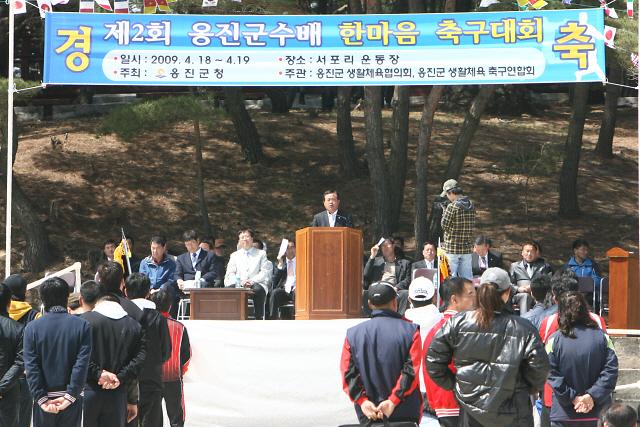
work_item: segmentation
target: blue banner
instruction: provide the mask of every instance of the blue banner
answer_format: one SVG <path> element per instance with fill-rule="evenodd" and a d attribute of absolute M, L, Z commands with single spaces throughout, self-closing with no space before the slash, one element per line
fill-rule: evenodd
<path fill-rule="evenodd" d="M 270 15 L 240 16 L 47 13 L 45 21 L 45 50 L 44 83 L 84 85 L 261 86 L 406 85 L 550 83 L 605 80 L 604 15 L 602 8 L 564 10 L 438 14 L 283 16 Z"/>

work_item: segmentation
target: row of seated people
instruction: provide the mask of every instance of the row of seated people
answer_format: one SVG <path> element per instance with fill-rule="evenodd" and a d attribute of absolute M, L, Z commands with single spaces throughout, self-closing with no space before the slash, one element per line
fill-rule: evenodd
<path fill-rule="evenodd" d="M 172 315 L 177 316 L 179 298 L 184 298 L 190 286 L 194 286 L 194 281 L 198 275 L 201 282 L 195 286 L 208 287 L 239 287 L 251 289 L 256 318 L 276 317 L 280 306 L 290 303 L 295 299 L 295 241 L 291 239 L 285 254 L 274 263 L 268 260 L 263 243 L 254 237 L 254 232 L 248 228 L 238 231 L 237 250 L 229 255 L 228 261 L 224 253 L 226 246 L 221 239 L 215 239 L 215 247 L 211 247 L 212 240 L 202 241 L 195 230 L 184 231 L 182 238 L 186 251 L 175 258 L 167 252 L 167 240 L 162 236 L 153 236 L 150 240 L 150 255 L 143 259 L 136 259 L 131 255 L 129 262 L 132 272 L 139 272 L 150 278 L 152 294 L 162 289 L 169 291 L 173 298 Z M 127 261 L 118 259 L 119 251 L 114 242 L 105 242 L 104 250 L 107 260 L 116 260 L 128 271 Z M 133 242 L 128 239 L 128 246 L 132 248 Z"/>
<path fill-rule="evenodd" d="M 295 241 L 290 238 L 286 253 L 274 262 L 268 260 L 263 242 L 255 238 L 255 234 L 250 228 L 238 231 L 237 250 L 225 258 L 226 245 L 222 239 L 201 239 L 193 229 L 183 233 L 182 240 L 187 251 L 175 258 L 167 253 L 166 240 L 163 236 L 152 236 L 150 243 L 150 255 L 143 259 L 131 257 L 132 272 L 138 271 L 150 277 L 153 293 L 162 288 L 168 289 L 174 297 L 174 316 L 177 310 L 177 301 L 185 296 L 183 292 L 198 270 L 204 287 L 243 287 L 252 289 L 256 318 L 278 318 L 280 307 L 295 302 L 296 267 Z M 433 242 L 426 241 L 422 246 L 422 259 L 415 262 L 405 255 L 403 238 L 397 237 L 385 238 L 382 243 L 373 246 L 364 264 L 364 290 L 371 283 L 382 280 L 393 284 L 398 292 L 399 313 L 404 313 L 408 306 L 407 290 L 415 271 L 422 268 L 441 270 L 440 281 L 448 276 L 446 259 Z M 555 269 L 541 257 L 542 250 L 539 242 L 527 241 L 522 245 L 521 260 L 511 264 L 510 275 L 513 286 L 513 300 L 522 315 L 534 307 L 537 301 L 531 290 L 531 280 L 542 275 L 550 276 Z M 573 255 L 563 268 L 571 269 L 579 276 L 591 277 L 598 288 L 603 278 L 598 265 L 589 256 L 589 243 L 579 238 L 572 245 Z M 501 253 L 493 250 L 490 239 L 480 235 L 475 241 L 472 257 L 473 276 L 478 277 L 489 267 L 504 267 Z M 110 250 L 113 243 L 107 242 L 105 246 L 105 255 Z M 370 314 L 367 305 L 363 303 L 363 314 Z M 131 239 L 129 245 L 134 246 Z"/>
<path fill-rule="evenodd" d="M 417 269 L 429 269 L 438 270 L 441 283 L 449 275 L 446 258 L 433 242 L 427 241 L 422 246 L 422 259 L 414 262 L 404 254 L 402 238 L 386 238 L 379 244 L 370 248 L 370 256 L 365 263 L 363 275 L 365 290 L 372 282 L 383 281 L 393 284 L 398 293 L 398 311 L 403 314 L 408 306 L 408 287 Z M 513 300 L 522 315 L 532 309 L 538 300 L 532 295 L 531 282 L 541 276 L 550 277 L 556 269 L 542 257 L 542 248 L 539 242 L 527 241 L 522 245 L 521 260 L 512 263 L 509 269 L 513 292 Z M 561 270 L 569 269 L 578 277 L 590 277 L 593 281 L 596 296 L 603 279 L 599 266 L 589 255 L 590 245 L 585 239 L 578 239 L 573 242 L 572 249 L 573 254 Z M 491 240 L 484 236 L 480 236 L 475 239 L 472 257 L 472 268 L 473 276 L 466 279 L 478 278 L 488 268 L 493 267 L 504 268 L 502 254 L 491 247 Z M 363 303 L 363 310 L 368 314 L 368 307 Z"/>

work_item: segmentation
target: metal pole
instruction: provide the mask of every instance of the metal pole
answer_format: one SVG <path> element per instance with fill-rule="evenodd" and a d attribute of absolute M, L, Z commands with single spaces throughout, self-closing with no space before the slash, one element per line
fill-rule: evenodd
<path fill-rule="evenodd" d="M 9 58 L 8 80 L 7 89 L 8 93 L 7 100 L 7 139 L 6 143 L 7 147 L 6 187 L 6 226 L 5 257 L 5 277 L 10 276 L 11 266 L 11 235 L 12 213 L 12 174 L 13 140 L 13 106 L 14 84 L 14 13 L 15 5 L 13 0 L 9 0 L 9 41 L 8 54 Z"/>

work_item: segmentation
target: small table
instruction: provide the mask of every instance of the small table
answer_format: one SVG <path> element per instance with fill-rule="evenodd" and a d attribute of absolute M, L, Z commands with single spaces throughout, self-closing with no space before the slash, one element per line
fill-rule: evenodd
<path fill-rule="evenodd" d="M 239 288 L 198 288 L 189 290 L 190 298 L 190 320 L 247 320 L 247 299 L 252 293 L 251 289 Z"/>

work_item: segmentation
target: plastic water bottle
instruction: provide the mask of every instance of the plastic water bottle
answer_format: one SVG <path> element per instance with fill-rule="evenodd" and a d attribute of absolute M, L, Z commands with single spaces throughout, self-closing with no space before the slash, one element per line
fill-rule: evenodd
<path fill-rule="evenodd" d="M 235 287 L 238 288 L 242 287 L 241 284 L 241 279 L 239 275 L 236 275 L 235 278 Z"/>
<path fill-rule="evenodd" d="M 197 288 L 201 288 L 201 276 L 202 272 L 198 270 L 199 271 L 196 271 L 194 279 L 194 287 Z"/>

